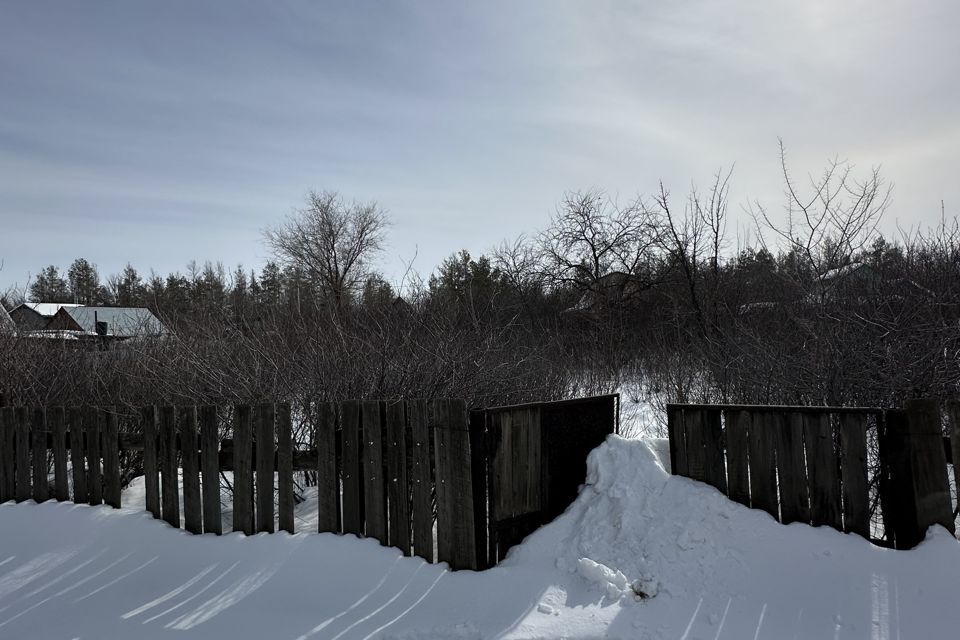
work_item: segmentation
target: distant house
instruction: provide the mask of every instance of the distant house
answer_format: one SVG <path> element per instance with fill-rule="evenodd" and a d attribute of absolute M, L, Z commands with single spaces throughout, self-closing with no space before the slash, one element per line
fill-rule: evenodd
<path fill-rule="evenodd" d="M 54 333 L 70 332 L 85 336 L 98 336 L 107 338 L 124 339 L 139 337 L 156 337 L 169 334 L 167 330 L 158 318 L 149 309 L 130 307 L 106 307 L 62 306 L 44 328 L 45 332 Z"/>
<path fill-rule="evenodd" d="M 9 314 L 19 332 L 24 333 L 44 330 L 57 312 L 64 308 L 75 308 L 81 305 L 62 303 L 32 303 L 28 302 L 15 307 Z"/>

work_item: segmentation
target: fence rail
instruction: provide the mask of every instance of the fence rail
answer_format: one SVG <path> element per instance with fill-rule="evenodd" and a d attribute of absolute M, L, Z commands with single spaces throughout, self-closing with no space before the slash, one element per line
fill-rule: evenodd
<path fill-rule="evenodd" d="M 856 534 L 893 548 L 911 548 L 922 540 L 928 526 L 940 523 L 953 533 L 954 519 L 947 467 L 949 447 L 943 441 L 939 404 L 929 400 L 910 400 L 903 409 L 734 405 L 667 405 L 672 473 L 711 484 L 739 504 L 764 510 L 784 524 L 800 522 Z M 953 449 L 960 447 L 960 404 L 948 407 L 953 423 Z"/>

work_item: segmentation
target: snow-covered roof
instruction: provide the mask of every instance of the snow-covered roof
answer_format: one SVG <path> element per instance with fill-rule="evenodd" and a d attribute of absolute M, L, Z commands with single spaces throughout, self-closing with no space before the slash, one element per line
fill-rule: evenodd
<path fill-rule="evenodd" d="M 46 303 L 26 302 L 19 306 L 21 307 L 25 307 L 30 309 L 42 316 L 50 318 L 58 312 L 62 308 L 74 308 L 82 306 L 78 304 L 66 303 Z"/>
<path fill-rule="evenodd" d="M 98 307 L 72 306 L 64 307 L 64 311 L 80 326 L 81 330 L 92 334 L 96 333 L 96 322 L 106 323 L 106 336 L 128 337 L 165 334 L 166 330 L 158 318 L 146 308 L 122 307 Z"/>

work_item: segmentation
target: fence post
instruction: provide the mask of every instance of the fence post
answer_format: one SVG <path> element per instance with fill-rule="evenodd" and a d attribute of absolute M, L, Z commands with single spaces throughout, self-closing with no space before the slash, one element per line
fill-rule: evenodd
<path fill-rule="evenodd" d="M 110 506 L 119 509 L 121 505 L 121 477 L 119 453 L 119 431 L 117 415 L 112 411 L 103 411 L 102 415 L 104 419 L 102 437 L 103 442 L 102 446 L 103 468 L 104 502 Z"/>
<path fill-rule="evenodd" d="M 184 522 L 184 528 L 191 533 L 196 534 L 202 533 L 202 513 L 198 443 L 196 407 L 192 406 L 179 408 L 179 427 L 181 455 Z"/>
<path fill-rule="evenodd" d="M 42 408 L 36 408 L 33 412 L 31 425 L 32 437 L 31 447 L 32 451 L 31 456 L 33 469 L 32 484 L 32 495 L 35 502 L 40 503 L 46 501 L 49 497 L 49 488 L 47 476 L 47 446 L 46 411 Z"/>
<path fill-rule="evenodd" d="M 474 515 L 472 477 L 470 454 L 470 436 L 465 402 L 461 400 L 442 400 L 437 402 L 438 423 L 435 428 L 437 485 L 438 535 L 439 561 L 448 563 L 452 569 L 477 569 L 478 555 Z"/>
<path fill-rule="evenodd" d="M 163 519 L 174 527 L 179 528 L 180 524 L 177 449 L 176 415 L 174 406 L 163 406 L 160 410 L 159 441 L 159 455 L 161 467 L 161 477 L 162 493 L 161 498 Z"/>
<path fill-rule="evenodd" d="M 254 531 L 253 463 L 252 458 L 253 441 L 251 410 L 249 405 L 237 405 L 234 409 L 233 442 L 234 492 L 233 531 L 242 532 L 247 535 L 252 535 Z"/>
<path fill-rule="evenodd" d="M 69 488 L 67 474 L 67 449 L 65 413 L 63 407 L 54 407 L 49 411 L 48 419 L 50 426 L 54 465 L 55 500 L 60 501 L 69 501 Z"/>
<path fill-rule="evenodd" d="M 337 466 L 336 435 L 336 407 L 333 403 L 314 401 L 314 413 L 316 417 L 315 434 L 315 446 L 317 453 L 318 531 L 335 533 L 340 531 L 339 517 L 340 493 Z"/>
<path fill-rule="evenodd" d="M 83 424 L 87 439 L 86 447 L 87 459 L 88 487 L 88 504 L 93 505 L 100 505 L 103 501 L 100 434 L 100 426 L 99 413 L 97 409 L 90 407 L 83 410 Z"/>
<path fill-rule="evenodd" d="M 279 403 L 276 408 L 277 455 L 278 511 L 279 530 L 293 534 L 295 530 L 294 506 L 293 463 L 293 453 L 291 407 L 289 403 Z"/>
<path fill-rule="evenodd" d="M 222 531 L 219 474 L 219 448 L 218 425 L 218 411 L 216 406 L 205 406 L 200 409 L 201 453 L 203 528 L 204 532 L 220 535 Z"/>
<path fill-rule="evenodd" d="M 2 407 L 0 411 L 0 438 L 2 438 L 2 451 L 0 451 L 0 501 L 4 502 L 14 499 L 16 482 L 15 473 L 15 419 L 13 407 Z"/>
<path fill-rule="evenodd" d="M 157 412 L 155 406 L 151 405 L 141 409 L 142 425 L 142 430 L 144 441 L 143 459 L 145 492 L 145 508 L 157 519 L 161 518 L 157 428 Z"/>
<path fill-rule="evenodd" d="M 87 480 L 85 465 L 85 437 L 82 425 L 83 412 L 80 408 L 72 407 L 69 411 L 69 442 L 73 481 L 73 502 L 79 504 L 84 503 L 88 501 Z"/>
<path fill-rule="evenodd" d="M 893 512 L 885 515 L 885 523 L 894 527 L 893 536 L 897 549 L 911 549 L 922 541 L 929 526 L 939 523 L 953 533 L 954 529 L 938 401 L 929 399 L 915 399 L 906 401 L 904 411 L 888 411 L 886 435 L 881 441 L 881 455 L 889 469 L 888 495 L 884 505 Z"/>
<path fill-rule="evenodd" d="M 16 502 L 22 502 L 30 499 L 32 494 L 31 489 L 30 444 L 30 428 L 25 408 L 19 407 L 15 410 L 16 422 Z"/>

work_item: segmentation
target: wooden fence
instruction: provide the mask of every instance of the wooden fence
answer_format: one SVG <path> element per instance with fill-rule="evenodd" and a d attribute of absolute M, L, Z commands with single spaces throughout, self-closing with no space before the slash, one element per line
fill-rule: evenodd
<path fill-rule="evenodd" d="M 468 412 L 463 400 L 355 401 L 312 404 L 305 419 L 314 438 L 306 449 L 294 444 L 290 404 L 236 405 L 223 416 L 219 407 L 145 407 L 121 434 L 119 415 L 108 410 L 0 408 L 0 501 L 57 500 L 121 507 L 121 456 L 142 455 L 146 509 L 156 517 L 192 533 L 221 534 L 220 471 L 233 471 L 232 530 L 249 534 L 279 530 L 294 533 L 294 472 L 314 473 L 318 495 L 318 531 L 362 535 L 430 561 L 448 562 L 452 569 L 482 569 L 496 563 L 522 536 L 506 539 L 488 518 L 511 493 L 488 491 L 488 451 L 501 454 L 517 448 L 489 442 L 491 420 L 486 412 L 503 413 L 503 409 Z M 568 474 L 536 473 L 527 480 L 516 477 L 510 491 L 556 496 L 550 509 L 544 509 L 537 527 L 562 511 L 577 494 L 566 485 L 583 483 L 588 452 L 616 427 L 614 395 L 568 403 L 534 404 L 547 420 L 528 424 L 538 434 L 550 432 L 547 443 L 568 443 L 564 454 L 552 456 L 570 466 Z M 594 410 L 594 422 L 581 428 L 579 419 Z M 502 543 L 488 548 L 488 539 Z"/>
<path fill-rule="evenodd" d="M 927 400 L 911 400 L 901 409 L 727 405 L 667 405 L 672 473 L 711 484 L 740 504 L 764 510 L 784 524 L 800 522 L 857 534 L 889 547 L 905 549 L 918 545 L 930 524 L 941 524 L 953 533 L 954 520 L 947 466 L 949 446 L 945 449 L 938 402 Z M 960 447 L 960 405 L 951 405 L 954 450 Z"/>

